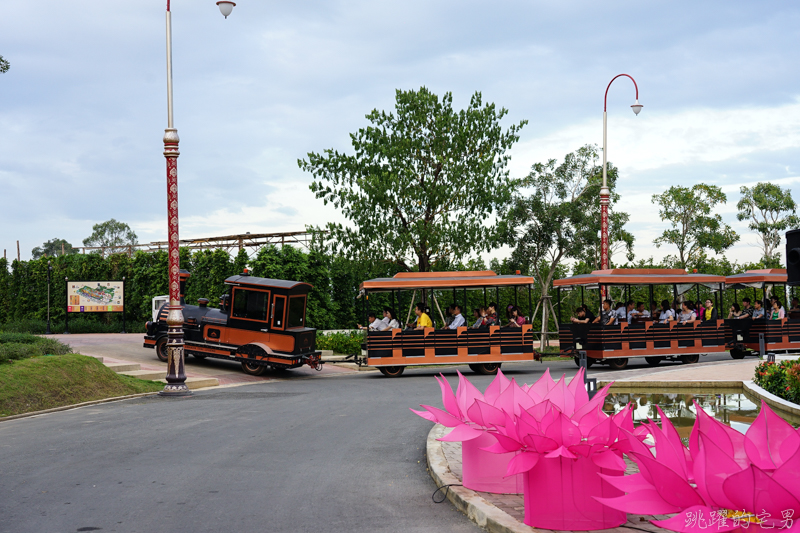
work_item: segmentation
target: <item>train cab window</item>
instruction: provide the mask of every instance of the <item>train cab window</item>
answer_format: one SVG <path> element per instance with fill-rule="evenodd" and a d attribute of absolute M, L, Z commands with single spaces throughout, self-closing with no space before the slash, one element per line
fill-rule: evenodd
<path fill-rule="evenodd" d="M 269 298 L 269 292 L 242 289 L 236 288 L 233 293 L 232 317 L 250 320 L 263 321 L 267 321 L 267 314 Z"/>
<path fill-rule="evenodd" d="M 306 300 L 306 296 L 292 296 L 289 301 L 289 310 L 287 324 L 287 328 L 300 328 L 304 326 Z"/>
<path fill-rule="evenodd" d="M 277 329 L 283 330 L 285 328 L 284 319 L 286 303 L 286 296 L 276 295 L 274 299 L 273 305 L 272 328 Z"/>

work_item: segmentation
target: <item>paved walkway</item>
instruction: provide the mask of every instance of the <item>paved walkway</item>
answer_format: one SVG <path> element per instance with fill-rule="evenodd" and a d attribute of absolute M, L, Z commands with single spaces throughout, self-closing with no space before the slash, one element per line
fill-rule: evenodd
<path fill-rule="evenodd" d="M 51 336 L 69 345 L 74 351 L 85 355 L 102 357 L 105 363 L 138 363 L 142 370 L 161 371 L 166 375 L 167 364 L 158 360 L 154 350 L 143 347 L 143 334 L 71 334 Z M 253 376 L 243 373 L 240 363 L 209 358 L 201 360 L 188 356 L 185 367 L 187 377 L 207 378 L 212 377 L 218 380 L 220 386 L 274 381 L 279 380 L 305 378 L 320 374 L 351 373 L 352 370 L 326 364 L 320 373 L 306 366 L 288 371 L 276 373 L 270 373 L 260 376 Z"/>

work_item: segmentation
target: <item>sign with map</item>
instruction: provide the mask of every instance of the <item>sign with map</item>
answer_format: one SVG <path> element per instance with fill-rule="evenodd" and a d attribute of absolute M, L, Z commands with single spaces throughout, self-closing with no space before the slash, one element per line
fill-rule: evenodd
<path fill-rule="evenodd" d="M 68 302 L 67 311 L 71 313 L 98 312 L 122 312 L 124 308 L 124 281 L 106 281 L 102 282 L 92 281 L 75 281 L 69 280 L 67 284 L 67 292 Z"/>

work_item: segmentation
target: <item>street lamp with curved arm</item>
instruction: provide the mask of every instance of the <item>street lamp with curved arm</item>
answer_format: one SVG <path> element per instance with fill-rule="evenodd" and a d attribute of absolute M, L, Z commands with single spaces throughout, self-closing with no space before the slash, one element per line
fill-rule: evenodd
<path fill-rule="evenodd" d="M 607 99 L 608 91 L 612 83 L 618 78 L 623 76 L 630 78 L 634 85 L 636 94 L 636 102 L 630 107 L 637 116 L 643 107 L 638 100 L 638 86 L 633 77 L 627 74 L 619 74 L 612 79 L 609 83 L 605 92 L 603 118 L 603 173 L 602 186 L 600 192 L 601 218 L 601 270 L 605 270 L 609 268 L 609 262 L 608 207 L 610 200 L 610 191 L 607 185 Z"/>
<path fill-rule="evenodd" d="M 168 365 L 166 378 L 167 384 L 159 394 L 167 396 L 183 396 L 191 394 L 186 384 L 183 327 L 184 320 L 180 298 L 180 269 L 177 162 L 179 154 L 179 137 L 173 121 L 172 44 L 171 19 L 171 1 L 166 1 L 166 40 L 168 111 L 168 124 L 163 138 L 167 172 L 168 232 L 168 245 L 169 261 L 168 266 L 169 300 L 167 344 Z M 235 4 L 230 1 L 217 1 L 222 14 L 227 18 Z"/>

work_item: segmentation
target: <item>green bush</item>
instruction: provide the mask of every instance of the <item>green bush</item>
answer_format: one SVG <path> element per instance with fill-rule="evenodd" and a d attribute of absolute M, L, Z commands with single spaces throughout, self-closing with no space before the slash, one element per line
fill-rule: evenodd
<path fill-rule="evenodd" d="M 122 329 L 122 322 L 120 317 L 106 322 L 100 321 L 90 317 L 76 316 L 71 316 L 69 320 L 69 332 L 77 334 L 82 333 L 120 333 Z M 43 335 L 46 331 L 46 320 L 28 319 L 22 319 L 0 324 L 0 332 L 13 333 L 28 333 L 36 335 Z M 144 322 L 140 321 L 127 321 L 125 331 L 129 333 L 145 333 Z M 51 333 L 60 334 L 65 331 L 65 320 L 51 320 Z"/>
<path fill-rule="evenodd" d="M 351 332 L 337 332 L 324 334 L 318 332 L 316 346 L 317 350 L 331 350 L 335 353 L 349 355 L 361 353 L 361 345 L 365 340 L 365 334 L 361 331 L 355 331 Z"/>
<path fill-rule="evenodd" d="M 0 334 L 0 363 L 5 363 L 13 361 L 46 355 L 62 355 L 71 353 L 71 349 L 66 345 L 54 339 L 22 334 Z"/>
<path fill-rule="evenodd" d="M 767 362 L 763 362 L 756 366 L 754 380 L 755 384 L 767 391 L 775 395 L 791 402 L 800 404 L 800 361 L 795 360 L 793 361 L 783 361 L 778 364 Z"/>

